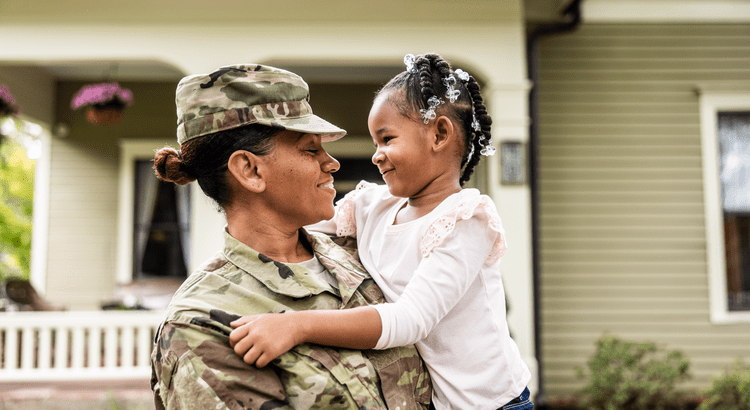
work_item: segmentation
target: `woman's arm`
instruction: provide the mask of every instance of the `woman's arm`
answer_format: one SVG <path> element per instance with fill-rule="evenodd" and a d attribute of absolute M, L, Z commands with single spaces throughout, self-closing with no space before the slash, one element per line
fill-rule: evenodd
<path fill-rule="evenodd" d="M 381 334 L 381 321 L 378 312 L 371 307 L 359 307 L 359 308 L 340 310 L 315 310 L 246 316 L 231 323 L 235 329 L 230 335 L 230 343 L 236 353 L 247 363 L 261 368 L 296 345 L 303 343 L 310 343 L 354 349 L 369 349 L 375 346 Z"/>
<path fill-rule="evenodd" d="M 244 365 L 239 357 L 232 355 L 232 351 L 223 338 L 218 336 L 216 331 L 207 327 L 168 322 L 162 326 L 160 334 L 151 356 L 153 374 L 151 382 L 157 408 L 169 410 L 192 409 L 234 408 L 238 397 L 251 401 L 261 408 L 265 406 L 276 409 L 292 409 L 286 390 L 277 373 L 272 368 L 260 369 Z"/>

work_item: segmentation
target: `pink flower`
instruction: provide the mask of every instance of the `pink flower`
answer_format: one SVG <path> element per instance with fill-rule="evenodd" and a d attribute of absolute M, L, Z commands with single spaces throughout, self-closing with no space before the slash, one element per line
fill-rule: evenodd
<path fill-rule="evenodd" d="M 118 83 L 103 83 L 86 85 L 80 89 L 71 102 L 71 108 L 76 109 L 85 106 L 110 105 L 119 106 L 123 108 L 133 104 L 133 95 L 131 90 L 120 87 Z"/>

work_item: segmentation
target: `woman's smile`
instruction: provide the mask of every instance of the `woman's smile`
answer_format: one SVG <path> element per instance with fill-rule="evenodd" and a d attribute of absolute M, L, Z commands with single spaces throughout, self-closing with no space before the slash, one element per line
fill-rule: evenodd
<path fill-rule="evenodd" d="M 336 191 L 334 186 L 334 182 L 332 178 L 331 180 L 318 185 L 317 187 L 328 191 L 332 191 L 335 197 L 335 195 Z"/>

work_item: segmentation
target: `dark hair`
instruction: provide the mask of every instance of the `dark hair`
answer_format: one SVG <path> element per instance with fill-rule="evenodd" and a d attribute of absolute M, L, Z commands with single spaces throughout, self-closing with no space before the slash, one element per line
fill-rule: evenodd
<path fill-rule="evenodd" d="M 180 152 L 168 147 L 163 148 L 156 152 L 154 160 L 154 168 L 157 175 L 160 179 L 180 185 L 183 185 L 196 180 L 204 193 L 215 201 L 223 209 L 231 202 L 231 195 L 227 183 L 227 164 L 230 157 L 235 151 L 244 150 L 251 152 L 257 155 L 267 155 L 273 149 L 273 138 L 283 129 L 259 124 L 252 124 L 210 134 L 187 141 L 181 145 Z"/>
<path fill-rule="evenodd" d="M 398 110 L 401 115 L 416 121 L 423 121 L 419 115 L 420 109 L 428 108 L 427 100 L 434 96 L 444 99 L 447 88 L 443 81 L 449 74 L 453 74 L 450 64 L 438 54 L 426 54 L 417 56 L 415 61 L 416 73 L 403 72 L 392 79 L 377 92 L 378 96 L 387 92 L 404 90 L 401 96 L 390 95 L 389 102 Z M 454 75 L 456 80 L 455 88 L 461 91 L 456 102 L 442 104 L 438 110 L 444 112 L 447 116 L 460 125 L 464 139 L 464 149 L 461 159 L 462 174 L 459 181 L 461 186 L 468 181 L 481 157 L 480 153 L 483 147 L 479 141 L 491 141 L 491 125 L 492 121 L 483 102 L 479 86 L 473 76 L 469 76 L 469 80 L 465 82 L 460 80 Z M 480 131 L 475 131 L 472 126 L 474 115 L 480 124 Z"/>

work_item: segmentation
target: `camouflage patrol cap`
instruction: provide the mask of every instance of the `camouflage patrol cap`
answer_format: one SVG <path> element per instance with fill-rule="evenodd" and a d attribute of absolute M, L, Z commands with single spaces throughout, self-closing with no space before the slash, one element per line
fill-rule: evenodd
<path fill-rule="evenodd" d="M 177 124 L 177 139 L 180 144 L 197 137 L 254 123 L 279 127 L 293 131 L 315 134 L 322 134 L 323 142 L 337 140 L 345 135 L 346 131 L 313 114 L 309 101 L 309 87 L 301 77 L 291 72 L 273 67 L 253 64 L 245 64 L 222 67 L 210 74 L 202 74 L 187 76 L 180 81 L 176 89 Z"/>

